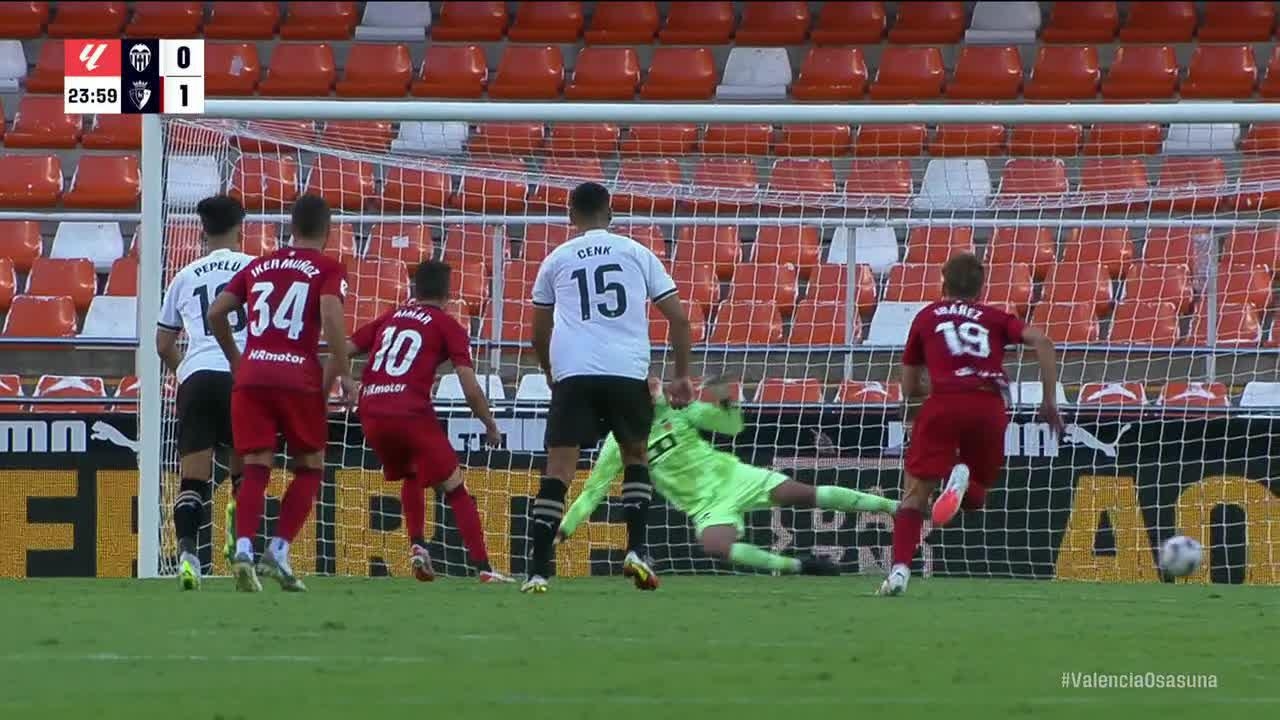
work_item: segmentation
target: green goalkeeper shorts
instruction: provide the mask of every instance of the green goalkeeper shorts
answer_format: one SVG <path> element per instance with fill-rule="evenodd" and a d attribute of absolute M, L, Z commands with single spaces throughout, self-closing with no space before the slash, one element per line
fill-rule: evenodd
<path fill-rule="evenodd" d="M 774 505 L 770 495 L 777 486 L 788 480 L 787 476 L 773 471 L 739 462 L 717 468 L 716 478 L 706 478 L 707 483 L 719 483 L 719 489 L 713 496 L 688 513 L 693 522 L 698 536 L 708 527 L 723 525 L 734 525 L 740 537 L 745 529 L 744 514 L 751 511 L 770 508 Z"/>

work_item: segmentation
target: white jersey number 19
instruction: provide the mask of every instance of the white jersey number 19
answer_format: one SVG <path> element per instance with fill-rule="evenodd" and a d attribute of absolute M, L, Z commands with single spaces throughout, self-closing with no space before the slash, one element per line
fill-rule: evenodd
<path fill-rule="evenodd" d="M 980 324 L 972 322 L 964 322 L 958 325 L 949 321 L 936 325 L 936 332 L 942 333 L 950 353 L 954 356 L 960 356 L 967 355 L 975 357 L 984 358 L 990 355 L 989 331 Z"/>

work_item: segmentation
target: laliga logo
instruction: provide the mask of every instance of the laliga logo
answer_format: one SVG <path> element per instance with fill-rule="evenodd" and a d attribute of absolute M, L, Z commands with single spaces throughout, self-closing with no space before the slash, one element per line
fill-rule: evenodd
<path fill-rule="evenodd" d="M 107 49 L 107 43 L 86 44 L 81 50 L 79 58 L 87 71 L 93 71 L 98 68 L 98 64 Z"/>

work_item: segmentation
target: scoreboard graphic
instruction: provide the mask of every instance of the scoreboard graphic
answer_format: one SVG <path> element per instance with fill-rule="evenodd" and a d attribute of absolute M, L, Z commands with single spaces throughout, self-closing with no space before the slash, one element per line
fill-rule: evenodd
<path fill-rule="evenodd" d="M 99 40 L 68 40 L 64 42 L 64 112 L 68 114 L 199 114 L 204 112 L 204 39 L 103 39 Z"/>

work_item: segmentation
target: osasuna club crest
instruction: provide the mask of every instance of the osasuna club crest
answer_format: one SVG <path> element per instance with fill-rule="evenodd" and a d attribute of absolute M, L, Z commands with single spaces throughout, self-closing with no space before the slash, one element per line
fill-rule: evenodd
<path fill-rule="evenodd" d="M 137 109 L 142 110 L 149 100 L 151 95 L 151 91 L 146 81 L 135 81 L 128 94 Z"/>
<path fill-rule="evenodd" d="M 130 62 L 135 71 L 140 72 L 145 72 L 151 61 L 151 51 L 148 46 L 141 44 L 136 44 L 131 47 L 129 54 Z"/>

